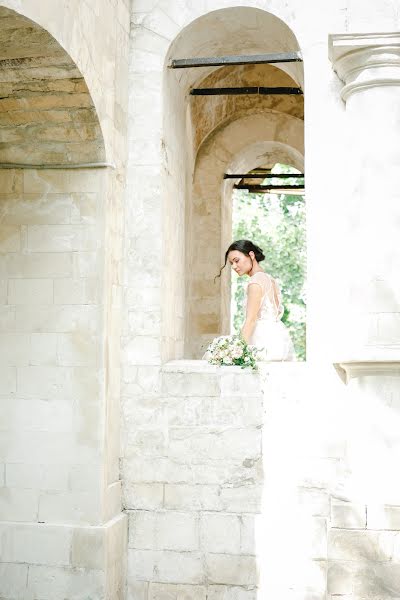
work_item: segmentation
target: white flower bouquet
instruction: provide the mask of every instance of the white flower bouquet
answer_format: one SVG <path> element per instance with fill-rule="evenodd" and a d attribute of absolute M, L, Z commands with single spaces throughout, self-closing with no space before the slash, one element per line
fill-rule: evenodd
<path fill-rule="evenodd" d="M 236 335 L 230 335 L 228 336 L 221 336 L 214 339 L 209 345 L 203 358 L 211 364 L 221 366 L 239 366 L 243 368 L 250 368 L 256 371 L 257 367 L 256 361 L 259 357 L 258 349 L 254 346 L 248 345 L 243 339 Z"/>

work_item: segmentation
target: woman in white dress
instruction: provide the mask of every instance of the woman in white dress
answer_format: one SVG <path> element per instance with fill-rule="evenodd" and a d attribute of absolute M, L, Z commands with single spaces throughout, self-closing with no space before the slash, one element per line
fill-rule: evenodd
<path fill-rule="evenodd" d="M 259 263 L 265 259 L 263 251 L 250 240 L 237 240 L 230 245 L 226 252 L 224 266 L 229 262 L 233 270 L 240 276 L 249 276 L 244 304 L 245 312 L 245 320 L 241 330 L 241 336 L 248 344 L 256 346 L 262 353 L 262 359 L 270 361 L 289 361 L 295 359 L 293 344 L 288 330 L 281 320 L 283 313 L 283 308 L 280 289 L 277 281 L 260 267 Z"/>

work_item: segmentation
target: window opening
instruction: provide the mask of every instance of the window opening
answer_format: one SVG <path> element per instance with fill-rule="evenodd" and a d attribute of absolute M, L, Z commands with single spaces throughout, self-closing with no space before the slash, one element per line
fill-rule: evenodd
<path fill-rule="evenodd" d="M 297 360 L 306 360 L 306 296 L 305 292 L 306 274 L 306 221 L 304 187 L 304 175 L 292 166 L 277 162 L 270 171 L 256 169 L 243 177 L 251 180 L 254 174 L 263 175 L 262 185 L 275 186 L 276 190 L 265 189 L 260 192 L 252 190 L 256 186 L 246 185 L 233 188 L 232 233 L 232 239 L 250 239 L 263 249 L 266 257 L 261 267 L 277 279 L 282 289 L 284 312 L 282 320 L 289 329 L 295 348 Z M 231 296 L 231 332 L 239 332 L 244 320 L 243 302 L 244 298 L 246 278 L 238 276 L 232 271 Z M 284 188 L 296 186 L 292 191 Z"/>

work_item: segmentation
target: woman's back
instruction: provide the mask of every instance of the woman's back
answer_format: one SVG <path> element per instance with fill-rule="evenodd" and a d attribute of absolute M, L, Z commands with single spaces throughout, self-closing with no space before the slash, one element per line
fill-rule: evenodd
<path fill-rule="evenodd" d="M 263 271 L 259 271 L 250 277 L 247 286 L 256 285 L 260 287 L 262 291 L 262 297 L 255 327 L 249 343 L 263 350 L 263 355 L 265 360 L 294 360 L 294 351 L 289 332 L 281 320 L 284 311 L 282 303 L 281 291 L 278 284 L 275 279 Z M 245 298 L 245 309 L 247 304 L 247 292 Z"/>

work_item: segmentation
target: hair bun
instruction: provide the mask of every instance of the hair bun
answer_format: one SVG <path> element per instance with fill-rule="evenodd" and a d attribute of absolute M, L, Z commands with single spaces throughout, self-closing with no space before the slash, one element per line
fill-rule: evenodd
<path fill-rule="evenodd" d="M 260 247 L 259 247 L 254 244 L 254 252 L 257 262 L 260 262 L 264 260 L 265 258 L 265 256 L 263 252 Z"/>

